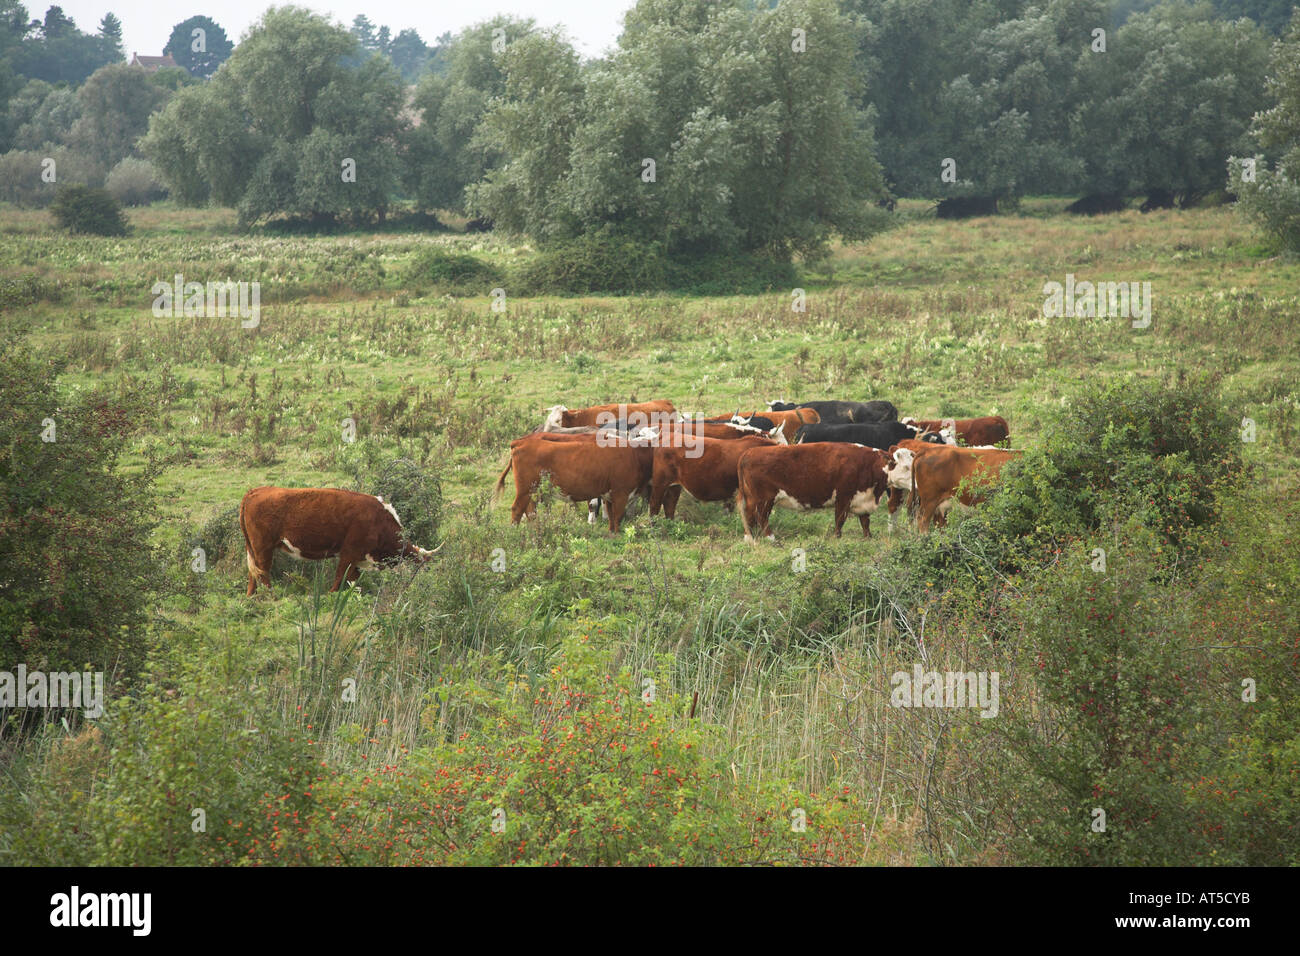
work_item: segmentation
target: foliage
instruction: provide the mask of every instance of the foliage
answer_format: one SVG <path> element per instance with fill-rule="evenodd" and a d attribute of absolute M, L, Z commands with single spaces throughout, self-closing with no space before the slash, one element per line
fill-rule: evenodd
<path fill-rule="evenodd" d="M 125 469 L 121 461 L 128 443 L 160 398 L 149 389 L 91 391 L 71 398 L 59 395 L 54 384 L 58 366 L 29 354 L 10 337 L 0 351 L 0 482 L 5 509 L 0 514 L 0 579 L 8 583 L 0 597 L 0 650 L 5 661 L 53 670 L 82 669 L 90 662 L 98 670 L 129 673 L 142 663 L 153 598 L 162 585 L 155 547 L 151 540 L 158 519 L 151 487 L 160 466 L 148 461 L 142 469 Z"/>
<path fill-rule="evenodd" d="M 469 191 L 470 205 L 502 228 L 545 240 L 609 234 L 641 243 L 661 243 L 670 254 L 745 251 L 780 259 L 819 253 L 833 233 L 860 239 L 869 233 L 866 207 L 882 190 L 866 117 L 851 106 L 854 25 L 823 0 L 787 3 L 770 10 L 750 11 L 739 3 L 640 1 L 630 14 L 616 54 L 588 70 L 580 70 L 573 51 L 559 35 L 532 35 L 509 45 L 502 56 L 506 85 L 483 119 L 475 141 L 506 158 Z"/>
<path fill-rule="evenodd" d="M 59 187 L 50 209 L 57 223 L 69 232 L 109 236 L 125 235 L 128 227 L 118 202 L 106 189 L 74 184 Z"/>
<path fill-rule="evenodd" d="M 1240 196 L 1240 209 L 1246 216 L 1259 224 L 1279 245 L 1294 252 L 1300 252 L 1300 13 L 1292 17 L 1289 33 L 1275 45 L 1267 85 L 1276 104 L 1255 117 L 1253 129 L 1261 144 L 1278 156 L 1276 165 L 1270 169 L 1262 156 L 1253 156 L 1255 167 L 1253 181 L 1244 174 L 1243 161 L 1235 159 L 1230 162 L 1227 188 Z"/>
<path fill-rule="evenodd" d="M 1186 203 L 1221 186 L 1224 164 L 1230 155 L 1242 155 L 1249 147 L 1249 117 L 1265 105 L 1264 88 L 1269 43 L 1259 29 L 1247 20 L 1226 23 L 1213 19 L 1210 9 L 1170 3 L 1131 17 L 1109 42 L 1107 52 L 1084 59 L 1079 71 L 1079 109 L 1071 120 L 1071 141 L 1088 143 L 1081 192 L 1127 194 L 1164 191 Z"/>
<path fill-rule="evenodd" d="M 506 42 L 508 51 L 534 34 L 534 21 L 500 16 L 461 31 L 442 52 L 443 70 L 424 73 L 417 87 L 412 105 L 419 112 L 420 122 L 405 135 L 404 150 L 408 160 L 404 166 L 404 186 L 421 208 L 466 211 L 465 187 L 482 179 L 502 158 L 498 150 L 486 149 L 474 137 L 491 101 L 505 93 L 506 81 L 502 56 L 495 52 L 494 43 Z M 556 93 L 551 94 L 547 102 L 557 103 Z"/>
<path fill-rule="evenodd" d="M 716 729 L 682 719 L 683 701 L 665 696 L 645 701 L 643 687 L 663 677 L 614 668 L 610 651 L 598 649 L 584 637 L 565 640 L 558 661 L 547 670 L 515 667 L 501 660 L 478 677 L 444 679 L 425 696 L 424 743 L 398 763 L 372 772 L 339 774 L 314 786 L 312 812 L 294 814 L 267 844 L 254 847 L 252 862 L 348 863 L 355 865 L 699 865 L 839 862 L 856 849 L 860 832 L 831 799 L 824 804 L 796 792 L 734 785 Z M 796 833 L 789 822 L 794 807 L 804 808 L 808 830 Z M 275 803 L 266 804 L 268 814 L 284 819 Z"/>
<path fill-rule="evenodd" d="M 155 83 L 150 75 L 139 69 L 124 65 L 110 65 L 97 70 L 79 90 L 77 95 L 81 105 L 81 115 L 71 134 L 72 141 L 110 168 L 134 151 L 137 140 L 147 131 L 150 116 L 165 103 L 169 96 L 169 91 Z"/>
<path fill-rule="evenodd" d="M 94 159 L 83 153 L 65 147 L 58 146 L 41 150 L 14 150 L 0 157 L 0 199 L 19 206 L 41 208 L 53 203 L 63 183 L 97 186 L 104 182 L 105 170 Z M 46 169 L 52 169 L 54 181 L 47 183 L 45 173 Z M 52 168 L 46 160 L 54 162 Z"/>
<path fill-rule="evenodd" d="M 290 817 L 303 802 L 314 764 L 307 740 L 311 730 L 271 710 L 245 680 L 237 680 L 207 662 L 170 668 L 166 681 L 144 681 L 134 695 L 110 698 L 105 716 L 73 738 L 55 739 L 41 760 L 26 767 L 25 801 L 0 796 L 0 849 L 32 863 L 91 866 L 229 865 L 239 862 L 250 847 L 275 839 L 279 816 Z M 276 816 L 260 812 L 260 803 L 269 797 L 275 800 Z M 225 667 L 244 663 L 227 656 Z"/>
<path fill-rule="evenodd" d="M 120 61 L 122 57 L 120 23 L 114 15 L 104 16 L 99 34 L 83 33 L 58 5 L 52 5 L 47 10 L 44 19 L 28 21 L 26 8 L 13 0 L 8 0 L 0 9 L 0 28 L 3 32 L 0 42 L 0 54 L 10 61 L 15 72 L 22 76 L 55 84 L 79 85 L 100 67 Z"/>
<path fill-rule="evenodd" d="M 105 188 L 121 205 L 132 206 L 146 205 L 166 197 L 166 190 L 160 182 L 152 165 L 148 161 L 131 157 L 125 157 L 111 171 L 105 181 Z"/>
<path fill-rule="evenodd" d="M 228 58 L 233 50 L 233 45 L 223 28 L 208 16 L 194 15 L 176 24 L 173 28 L 163 51 L 171 55 L 178 65 L 186 70 L 193 76 L 208 80 Z M 201 34 L 196 35 L 194 30 L 202 30 Z"/>
<path fill-rule="evenodd" d="M 484 294 L 501 283 L 502 277 L 491 265 L 472 255 L 452 252 L 442 248 L 434 247 L 417 254 L 408 266 L 407 275 L 410 282 L 419 285 L 430 283 L 436 286 L 476 294 Z"/>
<path fill-rule="evenodd" d="M 209 199 L 238 208 L 242 223 L 253 223 L 284 215 L 328 224 L 343 216 L 358 219 L 377 215 L 382 221 L 397 185 L 396 141 L 402 129 L 403 86 L 395 68 L 381 58 L 372 58 L 353 71 L 339 61 L 355 49 L 356 38 L 327 20 L 297 7 L 270 8 L 207 85 L 182 89 L 152 121 L 142 147 L 177 200 L 195 205 Z"/>

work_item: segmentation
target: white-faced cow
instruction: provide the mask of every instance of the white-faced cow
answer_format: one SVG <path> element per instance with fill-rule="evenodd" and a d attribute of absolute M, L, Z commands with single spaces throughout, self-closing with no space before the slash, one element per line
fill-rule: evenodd
<path fill-rule="evenodd" d="M 757 536 L 773 537 L 769 525 L 770 513 L 776 503 L 796 511 L 835 507 L 834 527 L 837 538 L 849 513 L 858 515 L 864 536 L 870 537 L 870 516 L 886 492 L 884 458 L 878 450 L 849 443 L 816 443 L 751 449 L 741 456 L 738 465 L 738 504 L 742 509 L 746 541 L 752 543 Z"/>
<path fill-rule="evenodd" d="M 915 457 L 910 462 L 911 477 L 918 504 L 918 531 L 927 532 L 932 522 L 942 527 L 946 522 L 946 515 L 956 501 L 968 506 L 982 501 L 990 494 L 1002 467 L 1009 461 L 1021 455 L 1022 451 L 991 448 L 959 448 L 944 446 Z M 906 463 L 898 460 L 897 452 L 892 471 L 900 471 Z"/>
<path fill-rule="evenodd" d="M 254 595 L 259 579 L 269 589 L 272 558 L 277 549 L 303 560 L 322 560 L 337 556 L 339 560 L 331 591 L 337 591 L 345 577 L 350 583 L 357 580 L 361 570 L 369 570 L 394 559 L 411 556 L 426 562 L 436 551 L 425 550 L 406 540 L 395 509 L 379 497 L 340 489 L 288 489 L 276 487 L 259 487 L 248 492 L 241 501 L 239 519 L 246 545 L 248 580 L 247 595 Z"/>
<path fill-rule="evenodd" d="M 673 403 L 666 400 L 654 400 L 649 402 L 608 404 L 578 409 L 569 409 L 559 404 L 548 409 L 543 427 L 544 431 L 583 426 L 598 426 L 618 423 L 633 431 L 636 427 L 660 425 L 675 421 L 678 417 Z"/>

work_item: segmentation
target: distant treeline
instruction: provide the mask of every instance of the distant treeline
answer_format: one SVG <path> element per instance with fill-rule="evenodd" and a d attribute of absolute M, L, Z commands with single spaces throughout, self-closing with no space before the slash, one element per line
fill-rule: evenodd
<path fill-rule="evenodd" d="M 562 32 L 539 29 L 533 21 L 500 16 L 428 45 L 410 28 L 396 33 L 359 15 L 348 29 L 299 7 L 270 8 L 234 49 L 220 26 L 202 15 L 176 24 L 166 48 L 178 65 L 150 71 L 122 65 L 121 24 L 108 13 L 96 35 L 82 34 L 57 6 L 35 22 L 15 0 L 0 0 L 0 199 L 48 204 L 55 188 L 44 168 L 54 159 L 58 181 L 106 182 L 126 160 L 115 190 L 124 201 L 146 201 L 165 192 L 180 203 L 235 206 L 246 225 L 285 217 L 315 224 L 383 220 L 398 202 L 418 210 L 447 210 L 542 241 L 604 236 L 654 244 L 675 255 L 734 250 L 784 258 L 821 253 L 831 235 L 859 239 L 877 230 L 896 196 L 948 200 L 947 209 L 990 214 L 1028 194 L 1079 195 L 1079 211 L 1106 212 L 1139 195 L 1152 206 L 1186 205 L 1216 192 L 1293 204 L 1296 176 L 1282 177 L 1294 144 L 1296 39 L 1289 0 L 1220 0 L 1198 3 L 1133 0 L 788 0 L 769 7 L 740 0 L 641 0 L 627 14 L 617 47 L 604 58 L 583 61 Z M 1250 170 L 1228 180 L 1229 157 L 1254 157 Z"/>

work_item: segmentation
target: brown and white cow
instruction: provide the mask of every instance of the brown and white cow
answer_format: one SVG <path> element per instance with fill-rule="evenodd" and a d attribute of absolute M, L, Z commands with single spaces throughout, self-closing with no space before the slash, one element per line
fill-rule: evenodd
<path fill-rule="evenodd" d="M 735 497 L 738 485 L 737 469 L 740 456 L 751 448 L 775 446 L 775 441 L 761 435 L 743 435 L 737 439 L 700 438 L 694 446 L 663 444 L 655 448 L 649 513 L 652 518 L 657 515 L 661 505 L 667 518 L 674 518 L 677 501 L 683 488 L 699 501 L 731 501 Z"/>
<path fill-rule="evenodd" d="M 1009 461 L 1020 456 L 1023 451 L 992 448 L 957 448 L 948 446 L 925 452 L 910 462 L 910 470 L 918 504 L 918 530 L 927 532 L 932 522 L 942 527 L 946 522 L 946 515 L 955 501 L 968 506 L 984 501 L 991 492 L 1001 468 Z M 899 471 L 904 466 L 896 460 L 894 471 Z"/>
<path fill-rule="evenodd" d="M 301 560 L 321 560 L 338 556 L 338 565 L 331 591 L 337 591 L 345 576 L 350 583 L 356 581 L 361 571 L 373 569 L 395 558 L 411 556 L 426 562 L 434 553 L 406 541 L 396 511 L 380 497 L 341 489 L 288 489 L 268 486 L 252 489 L 241 499 L 239 518 L 245 541 L 249 577 L 247 595 L 254 595 L 258 581 L 271 588 L 270 572 L 274 551 L 282 550 Z"/>
<path fill-rule="evenodd" d="M 906 500 L 909 515 L 914 511 L 916 498 L 912 478 L 911 466 L 916 457 L 933 450 L 952 446 L 915 439 L 905 439 L 889 447 L 885 455 L 885 463 L 889 500 L 888 510 L 891 531 L 897 508 Z"/>
<path fill-rule="evenodd" d="M 768 525 L 772 508 L 777 504 L 796 510 L 814 510 L 833 506 L 835 510 L 834 527 L 837 538 L 849 513 L 858 515 L 864 536 L 870 537 L 870 516 L 886 492 L 883 454 L 878 450 L 850 443 L 807 443 L 798 445 L 751 449 L 741 456 L 738 465 L 738 503 L 742 509 L 746 541 L 752 543 L 757 535 L 774 538 Z"/>
<path fill-rule="evenodd" d="M 967 419 L 917 420 L 910 417 L 902 419 L 903 424 L 910 424 L 924 431 L 930 431 L 942 433 L 951 445 L 959 441 L 971 446 L 995 445 L 1009 438 L 1009 425 L 1002 416 L 986 416 L 977 418 Z"/>
<path fill-rule="evenodd" d="M 566 428 L 627 422 L 630 427 L 661 424 L 678 418 L 673 402 L 665 400 L 654 400 L 649 402 L 608 404 L 578 409 L 569 409 L 561 405 L 548 408 L 543 430 L 550 431 L 557 428 Z"/>
<path fill-rule="evenodd" d="M 632 494 L 648 496 L 653 464 L 653 450 L 647 440 L 623 439 L 616 444 L 604 445 L 593 435 L 548 436 L 543 433 L 529 436 L 512 442 L 509 461 L 500 475 L 493 494 L 493 501 L 501 495 L 508 474 L 514 470 L 516 492 L 510 523 L 518 523 L 524 515 L 535 517 L 537 512 L 531 497 L 543 474 L 550 475 L 552 482 L 567 499 L 576 502 L 602 499 L 607 503 L 610 532 L 616 533 Z"/>

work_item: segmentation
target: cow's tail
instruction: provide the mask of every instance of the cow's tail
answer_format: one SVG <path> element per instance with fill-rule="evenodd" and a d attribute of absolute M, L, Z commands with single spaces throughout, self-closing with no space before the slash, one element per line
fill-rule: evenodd
<path fill-rule="evenodd" d="M 513 453 L 508 455 L 506 464 L 499 477 L 492 494 L 491 501 L 494 503 L 499 499 L 503 491 L 506 479 L 512 470 L 513 466 Z"/>
<path fill-rule="evenodd" d="M 245 543 L 246 563 L 251 577 L 256 577 L 260 575 L 261 571 L 256 564 L 247 524 L 246 509 L 247 495 L 241 500 L 238 511 L 240 527 Z"/>
<path fill-rule="evenodd" d="M 247 496 L 241 500 L 238 511 L 239 521 L 241 532 L 245 541 L 246 551 L 250 556 L 252 552 L 251 541 L 248 532 L 245 511 Z"/>

